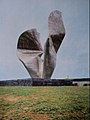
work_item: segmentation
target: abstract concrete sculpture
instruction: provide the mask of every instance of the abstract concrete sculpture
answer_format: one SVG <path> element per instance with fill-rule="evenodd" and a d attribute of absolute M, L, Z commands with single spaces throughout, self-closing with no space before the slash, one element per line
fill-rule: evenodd
<path fill-rule="evenodd" d="M 62 19 L 61 12 L 60 12 L 56 10 L 50 13 L 52 14 L 49 15 L 48 22 L 49 34 L 47 40 L 45 44 L 44 51 L 43 50 L 40 43 L 39 34 L 36 29 L 34 29 L 28 30 L 21 34 L 18 41 L 17 48 L 17 54 L 19 59 L 24 65 L 27 70 L 32 78 L 51 78 L 53 72 L 56 65 L 56 55 L 59 48 L 65 35 L 65 30 Z M 41 58 L 42 54 L 44 54 L 44 59 Z"/>

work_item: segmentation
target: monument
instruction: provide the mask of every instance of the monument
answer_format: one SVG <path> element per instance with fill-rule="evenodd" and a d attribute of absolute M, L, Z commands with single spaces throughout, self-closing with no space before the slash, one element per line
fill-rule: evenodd
<path fill-rule="evenodd" d="M 59 48 L 64 38 L 65 34 L 65 30 L 64 25 L 62 19 L 62 15 L 60 11 L 56 10 L 52 12 L 51 12 L 48 18 L 48 37 L 45 44 L 44 49 L 43 51 L 43 49 L 40 42 L 40 38 L 39 34 L 36 29 L 26 30 L 28 31 L 23 32 L 20 36 L 18 40 L 17 49 L 17 55 L 19 59 L 23 64 L 29 73 L 32 79 L 33 78 L 43 78 L 47 79 L 51 78 L 52 75 L 56 65 L 56 56 Z M 44 58 L 43 59 L 41 58 L 42 54 L 44 54 Z"/>

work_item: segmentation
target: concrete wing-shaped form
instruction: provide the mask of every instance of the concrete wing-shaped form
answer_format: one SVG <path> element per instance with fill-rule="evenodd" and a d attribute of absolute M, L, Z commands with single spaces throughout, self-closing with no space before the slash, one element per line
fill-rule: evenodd
<path fill-rule="evenodd" d="M 42 67 L 42 63 L 41 56 L 43 52 L 39 39 L 39 33 L 35 30 L 37 29 L 30 29 L 32 30 L 28 30 L 21 34 L 18 40 L 17 49 L 17 55 L 19 59 L 24 65 L 32 78 L 38 78 L 42 77 L 42 69 L 43 71 Z"/>
<path fill-rule="evenodd" d="M 62 20 L 62 16 L 60 11 L 54 10 L 56 11 L 51 12 L 48 19 L 48 23 L 49 35 L 45 45 L 44 52 L 45 52 L 44 59 L 43 73 L 43 77 L 46 78 L 51 78 L 51 77 L 56 65 L 56 54 L 62 42 L 65 35 L 65 30 L 64 25 Z"/>
<path fill-rule="evenodd" d="M 61 44 L 65 35 L 65 29 L 63 24 L 61 12 L 60 12 L 56 10 L 52 12 L 51 12 L 48 19 L 48 26 L 49 32 L 47 40 L 44 47 L 44 54 L 43 52 L 39 39 L 39 33 L 34 29 L 28 30 L 21 34 L 18 41 L 17 48 L 17 54 L 19 59 L 24 65 L 32 78 L 51 78 L 51 77 L 56 65 L 56 55 Z M 42 61 L 41 56 L 43 53 L 44 55 L 44 59 Z"/>

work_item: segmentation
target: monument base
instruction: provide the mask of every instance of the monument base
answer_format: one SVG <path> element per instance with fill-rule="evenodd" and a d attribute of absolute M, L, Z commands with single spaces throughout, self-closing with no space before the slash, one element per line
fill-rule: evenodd
<path fill-rule="evenodd" d="M 71 86 L 72 85 L 72 81 L 70 80 L 63 80 L 59 79 L 61 80 L 55 79 L 32 79 L 32 86 Z"/>

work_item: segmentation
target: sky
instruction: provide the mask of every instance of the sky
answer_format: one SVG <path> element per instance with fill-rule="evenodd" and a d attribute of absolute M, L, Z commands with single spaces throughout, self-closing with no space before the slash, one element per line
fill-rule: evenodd
<path fill-rule="evenodd" d="M 22 63 L 18 60 L 16 50 L 17 46 L 17 42 L 19 37 L 21 33 L 27 30 L 34 28 L 38 29 L 37 30 L 40 34 L 40 40 L 43 47 L 45 43 L 48 36 L 48 17 L 51 12 L 55 10 L 58 10 L 62 12 L 62 16 L 66 32 L 66 34 L 61 45 L 57 54 L 57 61 L 56 67 L 52 76 L 53 80 L 55 78 L 84 78 L 89 77 L 89 0 L 0 0 L 0 80 L 16 79 L 29 78 L 31 78 L 30 77 L 27 71 L 24 67 Z"/>

